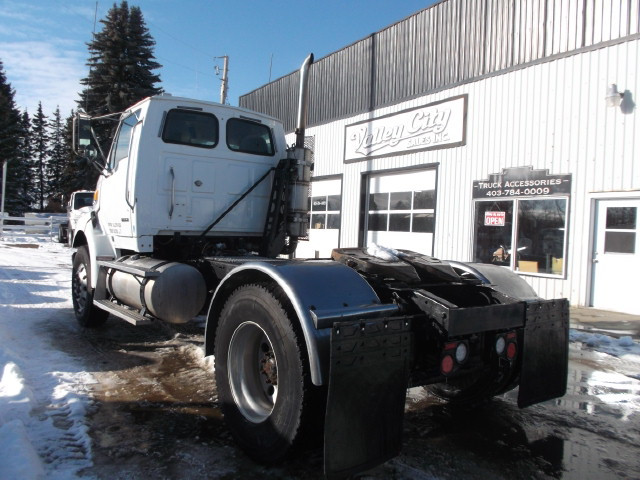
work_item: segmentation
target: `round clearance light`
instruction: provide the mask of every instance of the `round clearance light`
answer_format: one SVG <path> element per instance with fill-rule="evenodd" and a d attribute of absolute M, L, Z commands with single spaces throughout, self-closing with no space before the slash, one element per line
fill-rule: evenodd
<path fill-rule="evenodd" d="M 454 365 L 454 361 L 452 356 L 450 355 L 446 355 L 442 358 L 441 363 L 441 370 L 443 374 L 447 375 L 451 373 L 453 369 Z"/>
<path fill-rule="evenodd" d="M 509 360 L 513 360 L 516 356 L 517 352 L 517 348 L 515 343 L 511 342 L 507 345 L 507 357 Z"/>
<path fill-rule="evenodd" d="M 455 352 L 455 356 L 457 363 L 461 364 L 465 362 L 467 358 L 468 354 L 468 349 L 467 345 L 463 342 L 462 342 L 458 344 L 458 345 Z"/>
<path fill-rule="evenodd" d="M 496 341 L 495 346 L 496 353 L 501 356 L 504 352 L 506 344 L 505 338 L 503 336 L 499 336 Z"/>

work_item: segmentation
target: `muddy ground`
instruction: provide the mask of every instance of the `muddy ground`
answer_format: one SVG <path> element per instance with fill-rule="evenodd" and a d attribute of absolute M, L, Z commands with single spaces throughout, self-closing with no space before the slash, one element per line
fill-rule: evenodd
<path fill-rule="evenodd" d="M 111 317 L 104 328 L 83 331 L 71 317 L 62 327 L 48 333 L 56 346 L 74 356 L 81 357 L 98 382 L 89 388 L 95 400 L 89 420 L 94 466 L 82 473 L 102 479 L 185 479 L 202 478 L 225 479 L 257 479 L 272 478 L 313 480 L 322 478 L 322 451 L 318 448 L 277 467 L 266 467 L 253 462 L 237 448 L 225 426 L 218 406 L 211 362 L 203 359 L 199 352 L 204 332 L 202 324 L 179 326 L 161 324 L 135 327 Z M 512 392 L 473 412 L 453 411 L 418 388 L 410 390 L 406 406 L 403 449 L 400 456 L 372 470 L 355 476 L 361 479 L 598 479 L 640 478 L 640 413 L 611 398 L 639 391 L 637 366 L 590 350 L 575 342 L 571 347 L 569 390 L 564 398 L 521 410 L 516 407 L 516 394 Z M 603 372 L 615 372 L 621 380 L 613 385 L 610 376 L 599 382 Z"/>

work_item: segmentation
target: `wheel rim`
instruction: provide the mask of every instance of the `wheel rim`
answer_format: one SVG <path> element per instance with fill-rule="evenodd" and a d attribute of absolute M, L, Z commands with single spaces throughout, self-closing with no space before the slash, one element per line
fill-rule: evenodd
<path fill-rule="evenodd" d="M 76 307 L 77 313 L 81 315 L 84 311 L 86 307 L 88 292 L 88 278 L 86 268 L 84 264 L 80 264 L 77 269 L 73 279 L 73 286 L 72 284 L 74 302 Z"/>
<path fill-rule="evenodd" d="M 277 370 L 277 362 L 273 347 L 265 331 L 254 322 L 244 322 L 234 331 L 229 346 L 227 366 L 230 386 L 236 406 L 246 419 L 254 423 L 260 423 L 269 417 L 273 410 L 276 401 L 278 389 Z"/>

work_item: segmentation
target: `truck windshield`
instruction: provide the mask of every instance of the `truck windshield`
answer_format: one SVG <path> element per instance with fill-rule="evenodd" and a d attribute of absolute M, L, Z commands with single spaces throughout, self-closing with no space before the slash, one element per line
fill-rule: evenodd
<path fill-rule="evenodd" d="M 218 142 L 218 121 L 214 114 L 177 109 L 173 109 L 168 112 L 166 118 L 162 134 L 162 138 L 165 143 L 169 143 L 193 146 L 203 148 L 214 148 Z"/>

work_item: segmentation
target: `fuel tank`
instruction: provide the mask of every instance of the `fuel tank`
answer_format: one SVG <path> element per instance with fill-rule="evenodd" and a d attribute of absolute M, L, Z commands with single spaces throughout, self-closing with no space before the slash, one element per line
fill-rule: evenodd
<path fill-rule="evenodd" d="M 132 308 L 140 310 L 145 309 L 154 316 L 162 320 L 172 323 L 186 323 L 198 314 L 204 305 L 206 298 L 206 285 L 204 279 L 198 270 L 190 265 L 149 258 L 139 258 L 122 261 L 123 265 L 133 267 L 141 272 L 145 272 L 147 276 L 136 275 L 115 269 L 110 269 L 107 278 L 107 287 L 110 293 L 119 301 Z"/>

